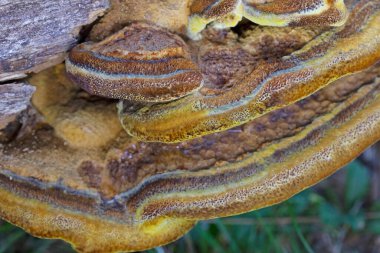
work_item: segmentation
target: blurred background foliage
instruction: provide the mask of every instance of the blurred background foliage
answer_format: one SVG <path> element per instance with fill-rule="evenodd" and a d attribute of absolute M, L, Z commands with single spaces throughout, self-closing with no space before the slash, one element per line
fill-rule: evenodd
<path fill-rule="evenodd" d="M 169 253 L 173 252 L 201 253 L 288 252 L 296 253 L 300 252 L 349 253 L 359 252 L 380 253 L 380 145 L 378 144 L 368 150 L 356 160 L 326 180 L 280 204 L 270 207 L 237 216 L 199 222 L 193 230 L 181 239 L 171 244 L 147 251 L 151 253 Z M 62 253 L 74 253 L 70 245 L 59 240 L 46 240 L 35 238 L 27 234 L 20 229 L 0 220 L 0 253 L 26 252 L 31 253 L 43 253 L 47 252 Z"/>

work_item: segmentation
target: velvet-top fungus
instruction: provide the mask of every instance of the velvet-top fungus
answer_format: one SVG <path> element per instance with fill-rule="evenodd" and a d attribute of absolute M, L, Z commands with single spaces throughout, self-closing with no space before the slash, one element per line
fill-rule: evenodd
<path fill-rule="evenodd" d="M 380 0 L 314 1 L 253 1 L 190 1 L 178 10 L 179 17 L 173 17 L 173 7 L 178 1 L 168 0 L 154 6 L 148 1 L 125 1 L 125 8 L 111 6 L 111 10 L 92 28 L 89 37 L 102 40 L 76 45 L 68 55 L 65 66 L 61 64 L 33 75 L 28 80 L 36 89 L 31 101 L 34 114 L 19 134 L 0 145 L 0 216 L 34 235 L 47 238 L 60 238 L 69 242 L 80 252 L 110 252 L 143 250 L 173 241 L 185 234 L 197 221 L 242 213 L 278 203 L 327 177 L 356 157 L 366 148 L 380 139 L 380 25 Z M 120 22 L 118 9 L 124 12 L 131 7 L 126 26 L 117 32 L 109 24 Z"/>
<path fill-rule="evenodd" d="M 343 0 L 333 0 L 329 1 L 323 0 L 307 0 L 303 1 L 281 0 L 266 1 L 254 0 L 201 0 L 192 2 L 191 11 L 188 27 L 188 33 L 190 37 L 197 38 L 199 34 L 209 23 L 213 22 L 215 26 L 220 28 L 233 27 L 237 25 L 240 20 L 244 17 L 260 25 L 278 26 L 315 25 L 322 25 L 341 26 L 346 21 L 347 15 L 347 10 Z"/>
<path fill-rule="evenodd" d="M 202 81 L 202 76 L 196 64 L 191 61 L 189 51 L 185 42 L 178 36 L 158 27 L 144 24 L 133 24 L 97 44 L 84 43 L 74 48 L 70 53 L 66 63 L 67 72 L 71 78 L 89 93 L 105 97 L 126 99 L 130 101 L 149 102 L 161 102 L 173 100 L 182 97 L 199 88 Z"/>
<path fill-rule="evenodd" d="M 357 72 L 367 68 L 376 63 L 380 56 L 380 40 L 377 35 L 380 31 L 380 15 L 378 3 L 372 1 L 362 6 L 356 6 L 352 11 L 349 20 L 342 26 L 323 32 L 291 54 L 270 61 L 262 62 L 248 74 L 237 79 L 230 89 L 227 89 L 219 94 L 210 96 L 201 92 L 196 92 L 189 96 L 171 103 L 147 106 L 143 109 L 121 110 L 121 120 L 129 133 L 144 141 L 177 142 L 228 129 L 243 124 L 271 111 L 293 103 L 311 94 L 343 76 Z"/>

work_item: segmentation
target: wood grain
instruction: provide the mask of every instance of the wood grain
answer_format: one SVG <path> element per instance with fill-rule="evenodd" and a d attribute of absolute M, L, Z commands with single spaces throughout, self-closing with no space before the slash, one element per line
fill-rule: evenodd
<path fill-rule="evenodd" d="M 0 81 L 16 79 L 24 77 L 31 72 L 37 72 L 50 66 L 56 65 L 64 60 L 65 52 L 75 45 L 79 37 L 80 29 L 84 25 L 92 23 L 98 17 L 104 13 L 109 6 L 108 0 L 59 0 L 55 1 L 33 0 L 1 0 L 0 6 Z"/>
<path fill-rule="evenodd" d="M 35 90 L 35 88 L 24 82 L 20 83 L 14 83 L 12 84 L 0 85 L 0 142 L 4 142 L 9 140 L 15 133 L 20 126 L 20 118 L 29 106 L 29 102 L 32 95 Z"/>

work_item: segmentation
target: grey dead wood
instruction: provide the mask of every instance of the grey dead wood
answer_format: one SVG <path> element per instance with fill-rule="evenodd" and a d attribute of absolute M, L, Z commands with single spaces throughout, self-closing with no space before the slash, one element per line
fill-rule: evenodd
<path fill-rule="evenodd" d="M 20 83 L 12 83 L 8 84 L 0 85 L 0 143 L 8 141 L 15 135 L 20 128 L 24 120 L 23 117 L 27 117 L 27 111 L 30 105 L 30 100 L 36 88 L 24 82 Z"/>
<path fill-rule="evenodd" d="M 108 9 L 109 5 L 108 0 L 56 0 L 52 1 L 42 0 L 0 0 L 0 82 L 22 78 L 31 72 L 36 72 L 57 64 L 64 60 L 65 52 L 77 43 L 81 27 L 94 21 Z"/>

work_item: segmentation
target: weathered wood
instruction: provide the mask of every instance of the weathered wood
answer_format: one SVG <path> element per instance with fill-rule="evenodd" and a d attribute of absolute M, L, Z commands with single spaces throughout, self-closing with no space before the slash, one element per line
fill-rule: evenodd
<path fill-rule="evenodd" d="M 0 85 L 0 142 L 4 142 L 9 140 L 15 133 L 21 125 L 20 118 L 23 114 L 29 107 L 31 97 L 36 88 L 24 82 L 22 83 L 14 83 L 10 84 Z"/>
<path fill-rule="evenodd" d="M 64 60 L 65 52 L 75 45 L 78 39 L 81 26 L 89 24 L 95 20 L 98 16 L 102 15 L 109 6 L 108 0 L 57 0 L 53 1 L 39 0 L 0 0 L 0 81 L 8 80 L 25 77 L 26 73 L 37 72 L 50 66 L 55 65 Z"/>

